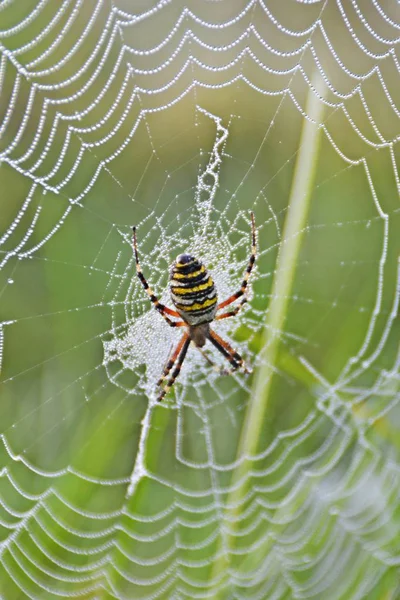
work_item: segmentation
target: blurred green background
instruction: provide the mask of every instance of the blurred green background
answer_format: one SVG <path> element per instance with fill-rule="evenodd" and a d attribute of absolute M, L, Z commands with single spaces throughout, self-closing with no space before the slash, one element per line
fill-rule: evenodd
<path fill-rule="evenodd" d="M 236 1 L 184 3 L 6 2 L 0 8 L 1 39 L 0 296 L 1 371 L 0 388 L 0 597 L 6 600 L 71 596 L 82 598 L 399 598 L 399 429 L 399 267 L 398 88 L 394 5 L 362 6 L 362 19 L 352 4 L 241 3 Z M 221 287 L 239 286 L 249 250 L 249 211 L 255 210 L 259 252 L 250 305 L 228 332 L 254 369 L 252 377 L 217 378 L 190 353 L 184 376 L 167 403 L 150 409 L 146 381 L 152 369 L 161 371 L 171 340 L 170 331 L 156 314 L 137 343 L 138 356 L 148 339 L 160 339 L 151 362 L 130 370 L 104 360 L 104 346 L 151 310 L 135 276 L 130 239 L 131 226 L 137 223 L 143 267 L 158 295 L 167 288 L 169 264 L 198 234 L 196 184 L 208 162 L 216 137 L 216 124 L 197 107 L 214 114 L 230 132 L 223 152 L 218 191 L 211 212 L 210 257 L 221 240 L 229 273 L 216 261 L 213 272 Z M 275 282 L 281 271 L 282 234 L 291 205 L 293 176 L 301 153 L 316 167 L 305 225 L 297 232 L 300 245 L 281 332 L 268 331 L 269 309 Z M 239 441 L 246 415 L 255 401 L 255 380 L 271 335 L 279 337 L 265 420 L 245 468 L 243 501 L 231 518 Z M 308 153 L 301 137 L 317 72 L 326 81 L 318 150 Z M 133 496 L 126 497 L 132 473 L 139 475 Z"/>

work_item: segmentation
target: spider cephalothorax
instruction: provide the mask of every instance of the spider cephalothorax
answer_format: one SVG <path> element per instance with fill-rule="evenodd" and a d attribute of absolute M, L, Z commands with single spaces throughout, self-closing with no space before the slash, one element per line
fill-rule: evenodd
<path fill-rule="evenodd" d="M 248 282 L 256 257 L 256 235 L 254 214 L 250 213 L 252 226 L 251 237 L 252 242 L 250 259 L 240 288 L 237 292 L 221 303 L 217 305 L 217 294 L 214 283 L 205 266 L 196 258 L 188 254 L 182 254 L 178 256 L 172 266 L 170 274 L 170 284 L 171 298 L 177 310 L 173 310 L 160 303 L 148 284 L 142 272 L 138 256 L 136 234 L 136 228 L 132 227 L 137 274 L 145 290 L 155 307 L 171 327 L 185 327 L 186 331 L 165 365 L 162 376 L 158 382 L 159 387 L 163 385 L 170 372 L 175 365 L 173 372 L 158 396 L 160 402 L 173 385 L 179 373 L 190 343 L 201 349 L 208 339 L 218 349 L 231 364 L 231 373 L 242 366 L 247 371 L 242 357 L 224 340 L 214 331 L 210 327 L 211 322 L 227 318 L 236 315 L 242 306 L 247 300 L 244 295 L 246 291 Z M 243 297 L 240 303 L 232 310 L 218 314 L 219 310 L 231 304 L 240 297 Z M 203 353 L 206 359 L 213 367 L 217 368 L 207 355 Z M 174 317 L 182 320 L 174 321 L 169 317 Z"/>

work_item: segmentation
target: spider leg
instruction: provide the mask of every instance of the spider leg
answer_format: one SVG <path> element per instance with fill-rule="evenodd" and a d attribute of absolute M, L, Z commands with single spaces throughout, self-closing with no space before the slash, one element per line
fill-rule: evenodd
<path fill-rule="evenodd" d="M 235 316 L 240 310 L 244 304 L 248 301 L 246 297 L 241 300 L 241 301 L 235 308 L 227 312 L 221 314 L 215 317 L 214 320 L 219 320 Z"/>
<path fill-rule="evenodd" d="M 179 374 L 182 365 L 191 341 L 190 337 L 187 335 L 183 337 L 183 344 L 177 359 L 175 367 L 169 380 L 167 384 L 164 388 L 160 393 L 157 400 L 162 401 L 164 397 L 170 390 Z"/>
<path fill-rule="evenodd" d="M 231 347 L 229 343 L 222 338 L 214 331 L 210 329 L 209 332 L 208 338 L 213 345 L 220 351 L 227 360 L 231 363 L 233 371 L 237 370 L 238 368 L 242 367 L 247 374 L 251 372 L 247 367 L 244 362 L 243 358 Z"/>
<path fill-rule="evenodd" d="M 177 345 L 175 349 L 171 351 L 169 357 L 166 362 L 161 376 L 157 383 L 157 386 L 161 386 L 165 379 L 174 365 L 180 352 L 181 352 L 183 345 L 189 335 L 184 334 Z"/>
<path fill-rule="evenodd" d="M 197 346 L 196 347 L 198 350 L 203 356 L 207 362 L 211 365 L 214 370 L 222 375 L 228 375 L 232 373 L 234 371 L 231 369 L 226 369 L 221 367 L 213 362 L 209 357 L 205 351 L 201 348 Z"/>
<path fill-rule="evenodd" d="M 133 241 L 137 275 L 151 301 L 156 309 L 163 317 L 166 321 L 171 327 L 176 327 L 183 326 L 186 324 L 182 321 L 174 322 L 166 315 L 169 315 L 180 319 L 181 318 L 178 312 L 171 309 L 159 302 L 158 298 L 150 287 L 142 272 L 139 260 L 137 247 L 136 232 L 136 227 L 133 227 Z"/>
<path fill-rule="evenodd" d="M 255 262 L 257 250 L 256 245 L 256 233 L 254 213 L 251 211 L 251 237 L 252 241 L 251 252 L 248 265 L 245 272 L 241 287 L 239 290 L 217 306 L 217 310 L 226 307 L 245 294 L 247 287 L 249 278 Z"/>

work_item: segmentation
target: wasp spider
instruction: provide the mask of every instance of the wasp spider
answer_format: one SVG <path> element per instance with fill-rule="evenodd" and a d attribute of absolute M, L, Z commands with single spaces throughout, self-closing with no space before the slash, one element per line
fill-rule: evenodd
<path fill-rule="evenodd" d="M 162 387 L 157 400 L 161 401 L 170 390 L 178 376 L 191 341 L 200 351 L 208 339 L 231 364 L 231 370 L 221 370 L 203 353 L 207 361 L 223 373 L 230 373 L 241 367 L 248 372 L 242 357 L 223 339 L 209 326 L 211 322 L 235 316 L 247 300 L 245 295 L 249 279 L 256 257 L 256 232 L 254 214 L 251 212 L 251 253 L 240 289 L 224 301 L 218 304 L 214 282 L 202 262 L 190 255 L 184 254 L 178 255 L 171 269 L 169 282 L 171 297 L 176 309 L 172 310 L 160 302 L 143 275 L 139 260 L 137 247 L 136 228 L 133 226 L 133 242 L 137 274 L 145 290 L 154 306 L 171 327 L 182 327 L 186 329 L 175 349 L 172 351 L 157 385 Z M 217 314 L 222 309 L 228 306 L 241 297 L 241 302 L 231 310 Z M 179 319 L 174 321 L 171 317 Z"/>

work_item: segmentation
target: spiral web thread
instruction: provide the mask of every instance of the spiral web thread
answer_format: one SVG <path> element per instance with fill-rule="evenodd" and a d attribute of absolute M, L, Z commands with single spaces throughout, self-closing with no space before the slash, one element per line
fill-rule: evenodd
<path fill-rule="evenodd" d="M 0 598 L 5 598 L 338 598 L 399 597 L 400 382 L 399 323 L 399 183 L 398 166 L 399 112 L 398 9 L 395 2 L 292 2 L 289 11 L 276 2 L 203 1 L 138 3 L 142 10 L 127 2 L 40 1 L 29 6 L 10 0 L 0 2 L 0 147 L 1 165 L 0 300 L 1 431 L 0 492 Z M 251 456 L 236 453 L 250 403 L 259 402 L 262 392 L 245 373 L 223 377 L 191 346 L 173 394 L 157 405 L 155 385 L 172 345 L 180 338 L 155 312 L 135 275 L 130 226 L 136 225 L 143 272 L 163 303 L 170 304 L 167 285 L 169 267 L 178 252 L 191 251 L 209 266 L 222 300 L 238 289 L 250 254 L 250 210 L 256 214 L 258 255 L 247 304 L 237 316 L 214 326 L 243 355 L 256 373 L 267 367 L 272 376 L 267 417 Z M 320 135 L 318 161 L 306 223 L 287 239 L 283 238 L 293 172 L 306 149 L 300 131 L 306 122 Z M 299 237 L 293 280 L 285 297 L 274 296 L 284 245 Z M 284 302 L 286 312 L 277 332 L 268 316 L 272 302 Z M 272 365 L 264 357 L 273 337 L 280 345 Z M 224 359 L 206 346 L 207 353 L 221 367 Z M 318 118 L 309 110 L 310 99 L 319 107 Z"/>

